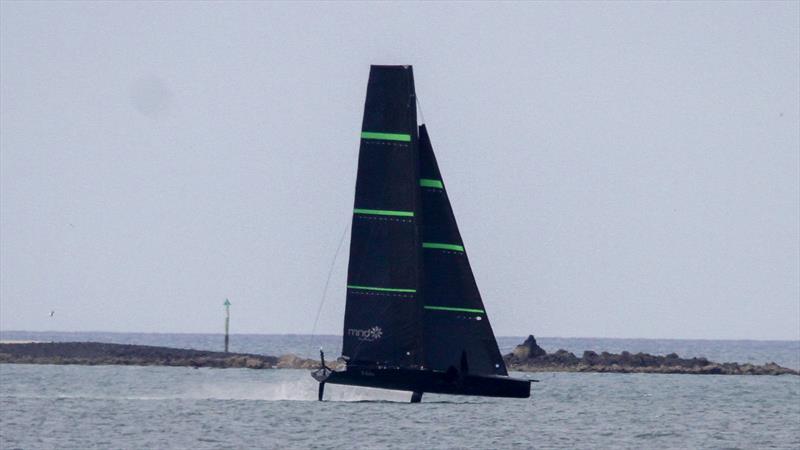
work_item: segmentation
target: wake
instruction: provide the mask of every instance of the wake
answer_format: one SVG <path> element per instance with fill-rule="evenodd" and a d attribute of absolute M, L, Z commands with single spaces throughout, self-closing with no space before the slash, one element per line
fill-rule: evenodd
<path fill-rule="evenodd" d="M 255 382 L 250 380 L 246 383 L 227 382 L 210 384 L 203 383 L 199 386 L 195 386 L 187 392 L 188 398 L 195 399 L 240 400 L 281 401 L 317 401 L 317 382 L 308 376 L 308 380 L 302 379 L 287 381 L 281 381 L 265 379 Z M 327 384 L 325 394 L 325 401 L 340 402 L 409 402 L 411 393 L 407 392 L 361 387 Z"/>

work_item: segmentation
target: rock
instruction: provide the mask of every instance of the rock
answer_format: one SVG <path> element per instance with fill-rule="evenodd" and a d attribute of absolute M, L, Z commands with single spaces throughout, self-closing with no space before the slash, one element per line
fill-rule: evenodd
<path fill-rule="evenodd" d="M 295 355 L 288 354 L 280 356 L 276 365 L 277 368 L 301 368 L 306 361 Z"/>
<path fill-rule="evenodd" d="M 263 360 L 254 358 L 246 358 L 245 363 L 245 368 L 263 369 L 265 365 Z"/>
<path fill-rule="evenodd" d="M 547 356 L 552 356 L 555 361 L 559 364 L 566 366 L 570 366 L 575 365 L 579 363 L 579 358 L 572 353 L 562 349 L 560 349 L 553 354 Z"/>
<path fill-rule="evenodd" d="M 516 346 L 512 353 L 514 357 L 520 360 L 534 359 L 547 354 L 547 352 L 538 345 L 533 335 L 531 335 L 520 345 Z"/>
<path fill-rule="evenodd" d="M 598 355 L 593 351 L 584 351 L 582 358 L 583 362 L 588 365 L 591 366 L 599 363 L 600 359 Z"/>
<path fill-rule="evenodd" d="M 590 350 L 584 351 L 582 357 L 577 357 L 573 353 L 563 350 L 548 354 L 536 343 L 534 336 L 529 336 L 524 343 L 518 346 L 510 353 L 503 357 L 509 370 L 536 372 L 568 371 L 575 372 L 626 373 L 698 374 L 743 375 L 780 375 L 785 374 L 800 375 L 799 371 L 779 366 L 774 363 L 759 365 L 731 363 L 714 363 L 703 357 L 682 358 L 674 352 L 663 356 L 639 352 L 634 355 L 627 351 L 616 354 L 604 351 L 599 354 Z"/>

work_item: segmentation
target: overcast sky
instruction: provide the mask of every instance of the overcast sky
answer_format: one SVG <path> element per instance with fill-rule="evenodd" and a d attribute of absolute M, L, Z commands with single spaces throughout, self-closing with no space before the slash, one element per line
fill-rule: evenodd
<path fill-rule="evenodd" d="M 0 327 L 4 330 L 222 332 L 224 298 L 232 299 L 232 332 L 309 334 L 340 235 L 351 218 L 361 119 L 369 64 L 413 64 L 418 95 L 487 311 L 498 335 L 764 339 L 800 339 L 800 2 L 700 3 L 372 4 L 3 2 L 0 13 Z M 317 333 L 342 333 L 348 241 L 336 261 Z"/>

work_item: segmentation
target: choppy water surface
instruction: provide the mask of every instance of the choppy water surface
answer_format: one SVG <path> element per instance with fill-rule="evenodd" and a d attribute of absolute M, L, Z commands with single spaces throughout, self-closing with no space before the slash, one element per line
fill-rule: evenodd
<path fill-rule="evenodd" d="M 386 448 L 633 447 L 796 448 L 800 445 L 800 377 L 586 374 L 538 374 L 531 399 L 495 399 L 426 395 L 421 404 L 408 404 L 409 394 L 338 386 L 327 388 L 329 402 L 314 402 L 316 385 L 306 372 L 294 370 L 200 369 L 154 367 L 1 365 L 0 374 L 0 446 L 4 448 L 266 448 L 347 447 Z"/>
<path fill-rule="evenodd" d="M 340 386 L 327 386 L 325 403 L 316 402 L 316 385 L 306 371 L 104 366 L 0 365 L 0 448 L 301 448 L 315 447 L 406 448 L 700 448 L 800 448 L 800 377 L 553 373 L 515 375 L 537 378 L 530 400 L 425 395 L 422 404 L 408 404 L 411 394 Z M 662 354 L 674 351 L 684 356 L 705 356 L 714 360 L 763 363 L 771 360 L 795 368 L 800 346 L 796 341 L 770 342 L 746 341 L 682 341 L 569 339 L 543 338 L 540 343 L 548 349 L 563 348 L 579 353 L 586 349 L 614 351 L 628 350 Z M 51 341 L 86 340 L 218 349 L 219 335 L 202 335 L 3 332 L 0 338 Z M 308 336 L 233 335 L 233 350 L 267 354 L 294 353 L 311 356 L 321 342 L 332 356 L 337 354 L 339 338 L 327 336 L 310 340 Z M 500 344 L 506 352 L 522 338 L 500 338 Z"/>

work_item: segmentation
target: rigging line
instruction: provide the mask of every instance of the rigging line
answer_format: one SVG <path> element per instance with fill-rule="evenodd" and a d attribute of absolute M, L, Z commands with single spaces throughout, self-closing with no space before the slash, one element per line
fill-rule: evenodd
<path fill-rule="evenodd" d="M 334 268 L 344 241 L 352 221 L 348 220 L 340 238 L 337 248 L 330 266 L 320 302 L 313 325 L 309 343 L 309 349 L 313 346 L 316 329 L 326 297 L 327 292 Z"/>
<path fill-rule="evenodd" d="M 418 96 L 415 96 L 417 107 L 419 111 L 420 114 L 421 124 L 425 124 L 424 114 L 423 112 L 421 103 Z"/>

